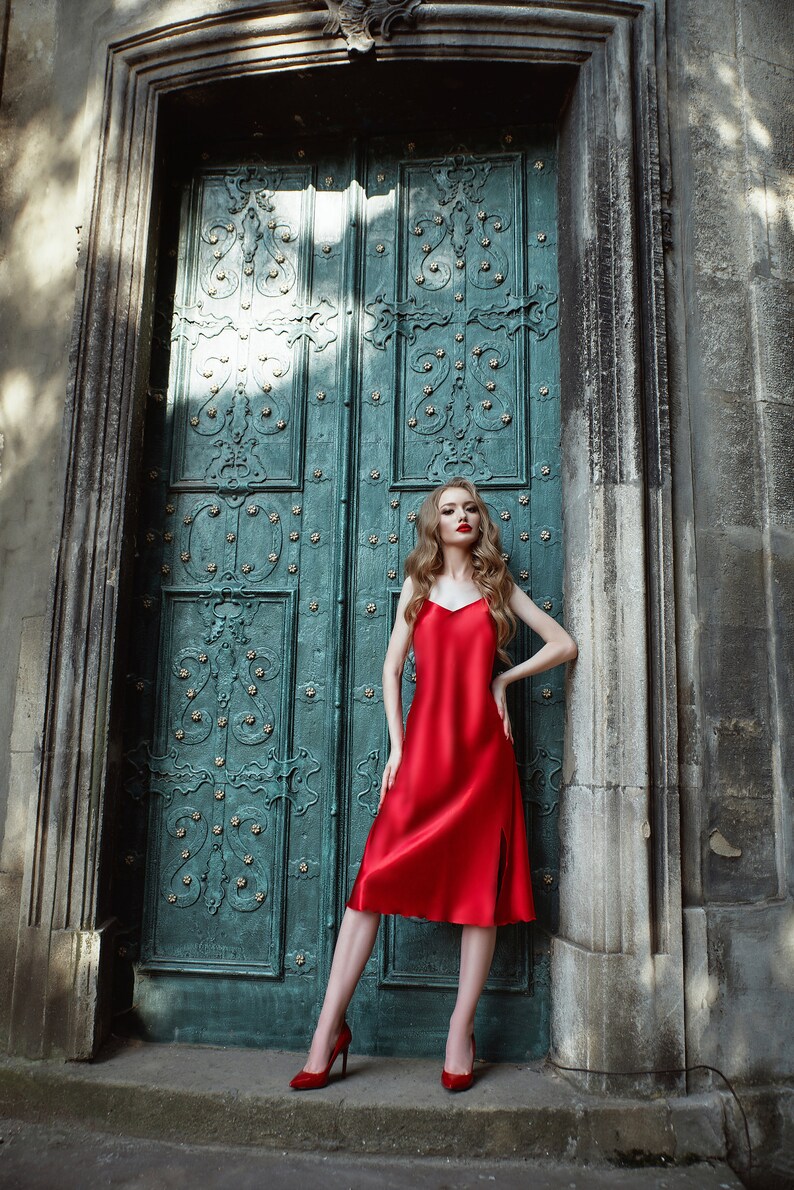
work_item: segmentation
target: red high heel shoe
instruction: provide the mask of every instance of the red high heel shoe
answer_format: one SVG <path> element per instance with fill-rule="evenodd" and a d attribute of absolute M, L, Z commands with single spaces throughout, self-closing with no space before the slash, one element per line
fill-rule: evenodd
<path fill-rule="evenodd" d="M 298 1090 L 321 1088 L 328 1084 L 330 1071 L 341 1050 L 343 1054 L 343 1068 L 342 1077 L 346 1075 L 347 1058 L 349 1046 L 352 1040 L 352 1033 L 345 1020 L 333 1050 L 327 1067 L 321 1072 L 309 1072 L 302 1069 L 290 1082 L 290 1087 Z"/>
<path fill-rule="evenodd" d="M 472 1033 L 472 1068 L 470 1072 L 466 1074 L 454 1074 L 449 1072 L 443 1067 L 441 1080 L 444 1087 L 451 1091 L 462 1091 L 468 1089 L 473 1084 L 474 1063 L 476 1056 L 476 1045 L 474 1033 Z"/>

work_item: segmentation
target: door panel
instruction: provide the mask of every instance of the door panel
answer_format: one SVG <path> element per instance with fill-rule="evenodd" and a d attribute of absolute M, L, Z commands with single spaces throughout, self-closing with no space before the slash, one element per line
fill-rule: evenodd
<path fill-rule="evenodd" d="M 392 138 L 270 153 L 265 163 L 197 168 L 182 200 L 177 250 L 161 267 L 164 324 L 155 340 L 135 581 L 136 621 L 130 644 L 128 738 L 119 831 L 118 906 L 130 930 L 119 957 L 119 987 L 134 980 L 135 1013 L 143 1034 L 156 1038 L 302 1047 L 322 999 L 337 925 L 375 813 L 388 742 L 380 677 L 418 507 L 429 488 L 458 473 L 477 481 L 500 528 L 513 574 L 553 615 L 560 612 L 560 517 L 554 141 L 551 131 L 515 132 L 507 143 L 486 132 L 456 149 L 456 136 L 410 145 Z M 550 674 L 510 689 L 540 925 L 502 927 L 478 1027 L 492 1057 L 519 1059 L 545 1052 L 548 1042 L 548 928 L 555 926 L 557 794 L 561 751 L 561 688 Z M 384 916 L 378 942 L 351 1007 L 350 1023 L 364 1051 L 437 1054 L 458 981 L 460 926 Z M 414 674 L 410 655 L 403 685 L 403 713 L 409 710 Z M 524 657 L 532 646 L 522 628 L 511 650 Z"/>

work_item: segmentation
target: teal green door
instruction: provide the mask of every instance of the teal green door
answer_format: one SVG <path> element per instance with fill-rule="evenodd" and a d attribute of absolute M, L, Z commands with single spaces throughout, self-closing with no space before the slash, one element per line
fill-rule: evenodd
<path fill-rule="evenodd" d="M 515 129 L 509 136 L 481 135 L 410 144 L 392 139 L 294 148 L 254 163 L 203 164 L 185 187 L 176 232 L 163 234 L 160 293 L 144 443 L 116 879 L 118 913 L 125 927 L 117 954 L 117 1005 L 147 1038 L 304 1048 L 322 1000 L 336 932 L 375 812 L 388 743 L 380 675 L 418 508 L 428 489 L 458 473 L 478 483 L 499 526 L 513 576 L 552 614 L 559 615 L 561 588 L 555 161 L 553 132 Z M 558 845 L 556 837 L 562 727 L 560 673 L 510 688 L 539 922 L 500 928 L 493 968 L 479 1011 L 478 1032 L 485 1057 L 519 1060 L 545 1053 L 548 1045 L 548 935 L 555 925 Z M 348 1016 L 360 1052 L 439 1055 L 458 981 L 460 926 L 384 916 L 376 946 Z M 403 686 L 403 714 L 410 708 L 414 675 L 409 655 Z M 537 646 L 523 630 L 512 647 L 519 658 Z"/>

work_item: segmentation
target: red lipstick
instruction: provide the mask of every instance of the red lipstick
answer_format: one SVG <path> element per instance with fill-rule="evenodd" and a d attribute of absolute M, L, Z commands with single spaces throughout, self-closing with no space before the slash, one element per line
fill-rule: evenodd
<path fill-rule="evenodd" d="M 457 531 L 460 532 L 467 532 L 465 533 L 471 532 L 471 526 L 465 523 L 463 523 L 458 527 Z"/>

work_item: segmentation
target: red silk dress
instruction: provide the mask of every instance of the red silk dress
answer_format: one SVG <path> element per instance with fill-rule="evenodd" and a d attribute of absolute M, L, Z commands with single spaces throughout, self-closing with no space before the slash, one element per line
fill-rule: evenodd
<path fill-rule="evenodd" d="M 417 684 L 405 725 L 402 759 L 395 778 L 370 829 L 360 866 L 346 905 L 350 908 L 482 927 L 535 920 L 525 821 L 514 747 L 507 737 L 490 687 L 498 633 L 485 596 L 454 611 L 425 598 L 415 622 L 413 640 Z"/>

